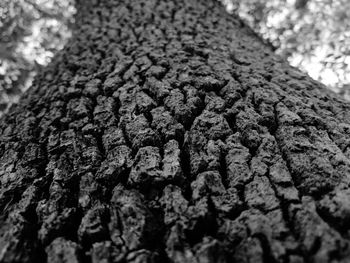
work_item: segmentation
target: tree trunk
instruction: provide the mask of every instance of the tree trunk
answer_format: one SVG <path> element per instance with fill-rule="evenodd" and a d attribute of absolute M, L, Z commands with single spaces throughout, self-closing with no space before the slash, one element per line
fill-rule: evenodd
<path fill-rule="evenodd" d="M 274 55 L 269 47 L 236 18 L 227 14 L 217 1 L 209 0 L 186 0 L 94 1 L 78 1 L 77 27 L 73 37 L 66 47 L 40 75 L 20 103 L 0 121 L 0 262 L 288 262 L 350 262 L 350 187 L 350 106 L 316 82 Z"/>

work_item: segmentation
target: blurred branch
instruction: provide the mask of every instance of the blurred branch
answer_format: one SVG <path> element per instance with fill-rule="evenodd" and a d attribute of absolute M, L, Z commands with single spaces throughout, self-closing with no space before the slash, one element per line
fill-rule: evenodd
<path fill-rule="evenodd" d="M 13 50 L 14 46 L 12 44 L 10 47 L 7 45 L 1 44 L 0 47 L 0 59 L 4 59 L 12 61 L 17 61 L 17 59 L 15 55 L 14 54 Z"/>
<path fill-rule="evenodd" d="M 36 3 L 30 0 L 23 0 L 25 3 L 31 6 L 40 14 L 42 18 L 51 18 L 59 20 L 65 20 L 64 16 L 60 13 L 52 12 L 45 9 L 41 7 Z"/>
<path fill-rule="evenodd" d="M 296 0 L 294 6 L 296 9 L 300 10 L 305 8 L 308 2 L 308 0 Z"/>

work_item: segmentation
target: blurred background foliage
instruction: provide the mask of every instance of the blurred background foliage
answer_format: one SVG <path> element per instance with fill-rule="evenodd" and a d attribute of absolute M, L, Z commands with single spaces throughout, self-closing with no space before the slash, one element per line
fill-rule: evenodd
<path fill-rule="evenodd" d="M 312 77 L 322 82 L 331 89 L 350 100 L 350 0 L 221 0 L 229 13 L 237 13 L 260 35 L 275 47 L 276 53 L 288 59 L 291 64 L 304 70 Z M 17 102 L 20 96 L 30 85 L 36 73 L 51 60 L 55 53 L 62 48 L 71 35 L 71 30 L 74 23 L 74 0 L 0 0 L 0 117 L 12 103 Z"/>
<path fill-rule="evenodd" d="M 334 91 L 341 94 L 348 100 L 350 100 L 350 0 L 268 0 L 222 0 L 227 9 L 230 13 L 237 13 L 261 36 L 275 47 L 276 53 L 287 59 L 292 65 L 297 67 L 308 73 L 312 77 L 318 80 Z"/>
<path fill-rule="evenodd" d="M 12 103 L 17 102 L 21 94 L 30 86 L 35 74 L 41 70 L 41 68 L 47 64 L 58 50 L 62 48 L 71 34 L 71 29 L 73 25 L 75 9 L 72 0 L 0 0 L 0 117 Z"/>

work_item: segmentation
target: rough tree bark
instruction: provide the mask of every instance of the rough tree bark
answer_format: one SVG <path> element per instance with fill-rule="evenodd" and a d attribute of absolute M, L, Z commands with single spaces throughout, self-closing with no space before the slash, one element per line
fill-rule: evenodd
<path fill-rule="evenodd" d="M 76 32 L 68 45 L 40 75 L 20 103 L 0 121 L 0 262 L 294 262 L 350 262 L 350 187 L 350 106 L 316 82 L 278 58 L 266 45 L 235 17 L 229 16 L 217 2 L 212 0 L 184 0 L 80 1 Z"/>

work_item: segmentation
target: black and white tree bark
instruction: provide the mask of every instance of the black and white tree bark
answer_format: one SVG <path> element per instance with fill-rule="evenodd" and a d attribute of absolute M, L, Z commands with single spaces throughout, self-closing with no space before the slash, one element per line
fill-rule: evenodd
<path fill-rule="evenodd" d="M 144 0 L 134 1 L 93 0 L 78 2 L 77 26 L 73 37 L 66 47 L 40 75 L 20 103 L 0 120 L 0 262 L 307 262 L 349 262 L 350 258 L 350 105 L 328 91 L 320 84 L 278 58 L 269 47 L 238 19 L 225 13 L 219 3 L 213 0 Z"/>

